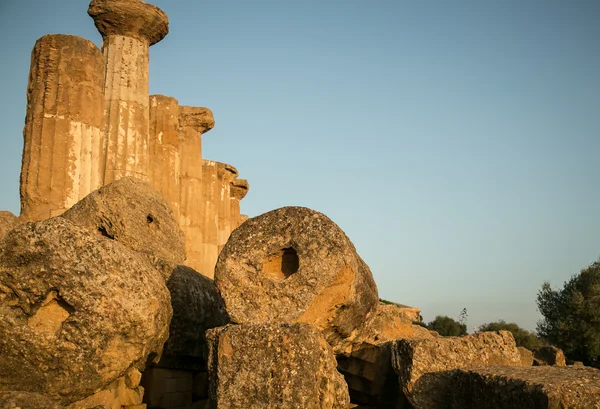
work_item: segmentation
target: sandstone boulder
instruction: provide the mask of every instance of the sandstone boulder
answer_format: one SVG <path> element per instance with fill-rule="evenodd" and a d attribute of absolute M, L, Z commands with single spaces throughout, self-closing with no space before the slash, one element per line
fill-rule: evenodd
<path fill-rule="evenodd" d="M 99 235 L 112 239 L 148 258 L 155 267 L 162 271 L 166 279 L 177 264 L 182 264 L 185 259 L 185 247 L 184 236 L 178 225 L 168 204 L 148 183 L 130 177 L 126 177 L 111 183 L 91 193 L 66 212 L 60 216 Z"/>
<path fill-rule="evenodd" d="M 565 356 L 562 350 L 553 346 L 548 345 L 544 346 L 540 346 L 532 348 L 533 356 L 533 366 L 543 366 L 547 365 L 554 366 L 566 366 L 566 361 Z"/>
<path fill-rule="evenodd" d="M 224 326 L 230 321 L 225 309 L 225 305 L 212 280 L 202 275 L 189 267 L 180 265 L 175 268 L 167 283 L 171 296 L 173 315 L 169 331 L 170 335 L 164 347 L 163 356 L 157 366 L 181 369 L 200 370 L 206 370 L 208 349 L 205 334 L 208 329 Z"/>
<path fill-rule="evenodd" d="M 316 328 L 304 323 L 286 324 L 231 325 L 207 331 L 210 348 L 210 359 L 209 363 L 211 408 L 244 409 L 256 409 L 281 408 L 292 409 L 347 408 L 349 401 L 347 386 L 342 376 L 336 369 L 336 361 L 331 348 Z"/>
<path fill-rule="evenodd" d="M 444 408 L 461 409 L 481 408 L 490 409 L 511 409 L 516 408 L 539 409 L 559 408 L 580 409 L 600 409 L 600 371 L 592 368 L 572 367 L 546 367 L 488 367 L 466 368 L 454 371 L 452 377 L 452 398 Z"/>
<path fill-rule="evenodd" d="M 232 322 L 241 324 L 305 322 L 315 325 L 334 348 L 342 339 L 350 337 L 357 328 L 364 324 L 366 317 L 374 311 L 378 303 L 377 289 L 369 268 L 359 256 L 349 239 L 335 223 L 321 213 L 303 207 L 284 207 L 250 219 L 234 230 L 219 256 L 215 271 L 215 283 L 223 298 Z"/>
<path fill-rule="evenodd" d="M 484 332 L 462 337 L 441 337 L 426 339 L 404 339 L 396 341 L 392 348 L 392 365 L 398 376 L 399 386 L 413 406 L 420 409 L 430 409 L 447 407 L 443 403 L 449 401 L 451 389 L 451 370 L 472 366 L 490 366 L 494 365 L 521 366 L 521 357 L 511 333 L 505 330 L 497 332 Z"/>
<path fill-rule="evenodd" d="M 0 392 L 0 409 L 63 409 L 63 407 L 58 405 L 46 397 L 37 393 L 8 391 L 4 392 Z"/>
<path fill-rule="evenodd" d="M 146 260 L 117 242 L 94 234 L 59 217 L 39 222 L 24 224 L 11 231 L 0 243 L 0 390 L 19 390 L 42 393 L 63 405 L 83 399 L 97 392 L 133 368 L 143 368 L 147 361 L 154 359 L 159 355 L 168 336 L 168 328 L 172 312 L 169 294 L 163 278 Z"/>
<path fill-rule="evenodd" d="M 0 239 L 6 235 L 10 230 L 16 226 L 18 222 L 18 218 L 12 213 L 8 211 L 0 211 Z"/>

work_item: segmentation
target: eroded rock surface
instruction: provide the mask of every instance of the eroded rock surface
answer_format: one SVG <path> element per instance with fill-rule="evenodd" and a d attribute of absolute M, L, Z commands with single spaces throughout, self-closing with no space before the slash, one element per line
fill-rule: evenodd
<path fill-rule="evenodd" d="M 12 213 L 8 211 L 0 211 L 0 240 L 11 230 L 18 224 L 18 217 Z"/>
<path fill-rule="evenodd" d="M 243 409 L 252 409 L 285 408 L 289 409 L 324 408 L 347 409 L 349 402 L 347 386 L 342 376 L 336 369 L 336 361 L 331 348 L 316 328 L 311 325 L 303 323 L 296 324 L 230 325 L 208 331 L 210 350 L 209 370 L 210 374 L 210 399 L 214 408 Z"/>
<path fill-rule="evenodd" d="M 430 409 L 446 407 L 443 402 L 449 402 L 451 389 L 451 370 L 472 366 L 493 366 L 497 365 L 512 366 L 521 366 L 521 356 L 516 346 L 514 338 L 510 332 L 506 331 L 484 332 L 462 337 L 439 337 L 427 339 L 404 339 L 396 341 L 392 349 L 392 364 L 398 376 L 399 386 L 413 406 L 420 409 Z"/>
<path fill-rule="evenodd" d="M 173 268 L 178 264 L 182 264 L 185 259 L 185 247 L 183 234 L 167 202 L 147 183 L 131 177 L 126 177 L 111 183 L 91 193 L 61 216 L 75 224 L 86 228 L 95 234 L 109 238 L 141 254 L 145 257 L 168 278 Z"/>
<path fill-rule="evenodd" d="M 207 345 L 205 332 L 209 329 L 224 326 L 230 321 L 225 309 L 225 305 L 212 280 L 200 274 L 187 266 L 177 266 L 166 283 L 171 295 L 173 314 L 170 326 L 170 336 L 164 348 L 164 353 L 158 366 L 172 367 L 182 369 L 192 369 L 197 370 L 206 368 Z"/>
<path fill-rule="evenodd" d="M 248 324 L 265 323 L 307 322 L 316 326 L 334 348 L 342 339 L 347 338 L 364 323 L 367 316 L 374 311 L 378 303 L 377 289 L 369 268 L 357 254 L 353 245 L 341 229 L 325 215 L 307 208 L 297 207 L 284 207 L 250 219 L 234 230 L 219 257 L 215 271 L 215 282 L 224 300 L 232 322 Z"/>
<path fill-rule="evenodd" d="M 452 379 L 452 392 L 451 406 L 443 406 L 455 409 L 473 409 L 477 408 L 496 409 L 511 409 L 516 408 L 539 409 L 559 408 L 580 409 L 600 409 L 600 371 L 592 368 L 572 367 L 557 367 L 545 366 L 543 367 L 483 367 L 459 369 L 453 372 Z"/>
<path fill-rule="evenodd" d="M 102 389 L 132 368 L 143 368 L 148 359 L 156 358 L 168 336 L 168 328 L 172 312 L 169 294 L 162 276 L 146 260 L 117 242 L 95 234 L 62 218 L 58 217 L 39 222 L 24 224 L 11 231 L 0 243 L 0 391 L 19 390 L 42 393 L 56 401 L 66 404 L 85 398 Z"/>
<path fill-rule="evenodd" d="M 55 403 L 43 395 L 29 392 L 21 392 L 7 391 L 5 392 L 0 392 L 0 409 L 63 409 L 63 407 Z"/>
<path fill-rule="evenodd" d="M 562 350 L 553 346 L 548 345 L 544 346 L 540 346 L 532 348 L 533 358 L 533 366 L 543 366 L 547 365 L 554 366 L 566 366 L 566 361 L 565 356 Z"/>

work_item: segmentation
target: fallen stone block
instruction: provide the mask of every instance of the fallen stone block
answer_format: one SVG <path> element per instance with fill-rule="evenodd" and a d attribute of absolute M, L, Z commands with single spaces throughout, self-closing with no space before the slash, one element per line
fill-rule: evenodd
<path fill-rule="evenodd" d="M 234 230 L 219 256 L 215 272 L 215 283 L 223 298 L 232 322 L 242 324 L 305 322 L 316 326 L 335 349 L 340 340 L 350 337 L 365 321 L 368 315 L 373 313 L 378 303 L 377 289 L 369 268 L 359 256 L 349 239 L 335 223 L 321 213 L 303 207 L 284 207 L 250 219 Z"/>
<path fill-rule="evenodd" d="M 392 365 L 398 376 L 400 388 L 414 407 L 420 409 L 430 409 L 445 408 L 444 403 L 449 401 L 451 390 L 451 370 L 461 368 L 473 366 L 490 366 L 494 365 L 521 366 L 521 357 L 511 333 L 506 330 L 496 332 L 485 332 L 459 337 L 441 337 L 426 339 L 404 339 L 396 341 L 392 348 Z"/>
<path fill-rule="evenodd" d="M 562 408 L 567 409 L 600 409 L 600 370 L 584 367 L 569 367 L 543 366 L 541 367 L 480 367 L 459 369 L 452 372 L 452 391 L 451 406 L 442 406 L 454 409 L 474 409 L 478 408 L 493 409 L 511 409 L 515 408 L 542 409 Z"/>
<path fill-rule="evenodd" d="M 543 366 L 547 365 L 554 366 L 566 366 L 566 361 L 565 356 L 562 350 L 553 346 L 548 345 L 544 346 L 535 347 L 532 349 L 533 357 L 533 366 Z"/>
<path fill-rule="evenodd" d="M 167 279 L 176 265 L 181 264 L 185 261 L 185 241 L 184 236 L 167 202 L 146 182 L 130 177 L 125 177 L 109 184 L 91 193 L 60 216 L 74 224 L 84 227 L 98 235 L 114 240 L 146 257 Z"/>
<path fill-rule="evenodd" d="M 348 389 L 343 377 L 336 369 L 336 361 L 331 348 L 316 328 L 304 323 L 288 324 L 231 325 L 207 331 L 210 348 L 209 375 L 210 382 L 209 393 L 212 407 L 233 409 L 268 408 L 304 409 L 309 408 L 346 409 L 349 404 Z"/>
<path fill-rule="evenodd" d="M 521 356 L 521 362 L 522 366 L 532 366 L 534 362 L 534 359 L 533 352 L 528 349 L 524 347 L 519 346 L 518 349 Z"/>
<path fill-rule="evenodd" d="M 143 257 L 118 243 L 57 217 L 39 222 L 23 224 L 10 232 L 0 243 L 0 391 L 18 390 L 41 393 L 64 405 L 86 398 L 101 390 L 133 368 L 142 369 L 148 361 L 157 359 L 168 336 L 168 328 L 172 313 L 169 293 L 163 278 Z"/>
<path fill-rule="evenodd" d="M 214 281 L 207 277 L 186 266 L 178 265 L 166 282 L 171 296 L 171 303 L 173 310 L 173 317 L 170 324 L 169 337 L 164 347 L 163 355 L 157 366 L 162 367 L 200 371 L 206 371 L 208 349 L 205 332 L 209 329 L 226 325 L 229 321 L 223 300 L 215 287 Z"/>

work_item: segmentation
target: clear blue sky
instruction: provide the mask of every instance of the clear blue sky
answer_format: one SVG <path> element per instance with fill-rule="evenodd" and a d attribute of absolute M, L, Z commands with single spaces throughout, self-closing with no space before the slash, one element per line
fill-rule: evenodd
<path fill-rule="evenodd" d="M 441 313 L 457 318 L 463 306 L 469 311 L 469 328 L 501 318 L 533 330 L 539 317 L 535 304 L 536 293 L 545 279 L 556 287 L 600 256 L 600 2 L 595 0 L 419 1 L 309 0 L 299 1 L 263 0 L 154 0 L 170 17 L 171 33 L 151 50 L 151 92 L 174 96 L 183 104 L 211 107 L 217 126 L 204 137 L 204 157 L 233 164 L 252 185 L 241 209 L 251 216 L 285 205 L 303 205 L 325 213 L 344 229 L 374 273 L 382 298 L 421 307 L 426 321 Z M 49 32 L 81 35 L 100 45 L 101 39 L 86 13 L 88 0 L 1 0 L 0 5 L 0 123 L 0 208 L 19 213 L 18 187 L 30 52 L 37 38 Z"/>

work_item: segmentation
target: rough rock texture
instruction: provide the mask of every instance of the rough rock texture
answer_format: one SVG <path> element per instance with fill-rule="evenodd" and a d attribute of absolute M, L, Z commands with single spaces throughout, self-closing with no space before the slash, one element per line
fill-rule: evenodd
<path fill-rule="evenodd" d="M 63 409 L 63 407 L 58 405 L 44 396 L 36 393 L 7 391 L 9 392 L 0 392 L 0 409 Z"/>
<path fill-rule="evenodd" d="M 343 378 L 336 370 L 336 362 L 332 350 L 316 328 L 311 325 L 303 323 L 294 324 L 231 325 L 207 331 L 210 348 L 209 372 L 211 408 L 248 409 L 285 408 L 289 409 L 324 408 L 333 408 L 346 409 L 349 403 L 347 387 Z"/>
<path fill-rule="evenodd" d="M 52 34 L 44 36 L 37 41 L 32 53 L 27 95 L 27 111 L 24 130 L 23 158 L 20 182 L 21 216 L 23 220 L 41 220 L 59 215 L 102 184 L 100 169 L 103 121 L 103 102 L 104 60 L 101 51 L 90 41 L 77 36 Z"/>
<path fill-rule="evenodd" d="M 148 258 L 155 267 L 161 270 L 166 279 L 177 264 L 182 264 L 185 259 L 185 247 L 183 234 L 173 216 L 171 209 L 164 199 L 147 183 L 134 178 L 123 178 L 101 188 L 86 197 L 61 216 L 75 224 L 84 227 L 98 235 L 104 236 L 114 240 Z"/>
<path fill-rule="evenodd" d="M 533 358 L 533 366 L 543 366 L 547 365 L 554 366 L 566 366 L 566 361 L 565 356 L 562 350 L 556 347 L 547 345 L 548 346 L 540 346 L 532 348 Z"/>
<path fill-rule="evenodd" d="M 88 13 L 94 20 L 96 27 L 103 37 L 114 35 L 136 38 L 152 45 L 162 40 L 168 33 L 168 17 L 162 10 L 155 6 L 139 0 L 94 0 L 89 4 Z"/>
<path fill-rule="evenodd" d="M 17 225 L 19 221 L 17 216 L 12 213 L 8 211 L 0 211 L 0 240 L 11 230 Z"/>
<path fill-rule="evenodd" d="M 532 366 L 534 361 L 533 352 L 524 347 L 520 346 L 519 345 L 518 349 L 521 356 L 521 365 L 524 366 Z"/>
<path fill-rule="evenodd" d="M 368 315 L 376 309 L 378 302 L 377 289 L 369 268 L 359 256 L 349 239 L 337 225 L 321 213 L 303 207 L 284 207 L 248 220 L 234 230 L 219 256 L 215 272 L 215 283 L 224 299 L 228 313 L 234 323 L 297 322 L 306 322 L 316 326 L 334 348 L 342 339 L 350 337 L 365 321 Z"/>
<path fill-rule="evenodd" d="M 169 330 L 170 336 L 164 347 L 163 356 L 157 366 L 183 369 L 206 370 L 208 349 L 205 332 L 209 329 L 224 326 L 230 321 L 225 309 L 224 303 L 212 280 L 185 266 L 179 265 L 166 283 L 171 295 L 173 314 Z"/>
<path fill-rule="evenodd" d="M 454 371 L 452 375 L 453 394 L 451 401 L 451 406 L 447 405 L 442 407 L 456 409 L 473 409 L 477 408 L 496 409 L 512 409 L 516 408 L 539 409 L 600 409 L 600 371 L 592 368 L 570 367 L 546 367 L 487 367 L 467 368 Z"/>
<path fill-rule="evenodd" d="M 100 391 L 80 401 L 75 402 L 67 406 L 66 409 L 87 409 L 99 407 L 103 409 L 109 409 L 136 408 L 136 405 L 141 405 L 144 392 L 144 388 L 139 385 L 141 377 L 141 373 L 133 367 L 126 376 L 119 378 Z"/>
<path fill-rule="evenodd" d="M 412 405 L 419 409 L 440 408 L 445 407 L 443 402 L 448 402 L 450 391 L 450 370 L 472 366 L 492 366 L 496 365 L 515 366 L 521 366 L 521 357 L 511 333 L 505 330 L 497 332 L 484 332 L 462 337 L 441 337 L 437 338 L 408 340 L 404 339 L 396 341 L 392 349 L 392 365 L 398 375 L 400 387 Z"/>
<path fill-rule="evenodd" d="M 40 222 L 24 224 L 13 230 L 0 243 L 0 390 L 20 390 L 41 393 L 64 404 L 80 400 L 98 392 L 132 368 L 143 368 L 147 360 L 157 358 L 168 335 L 168 327 L 172 312 L 169 294 L 162 276 L 146 260 L 117 242 L 94 234 L 59 217 Z"/>

